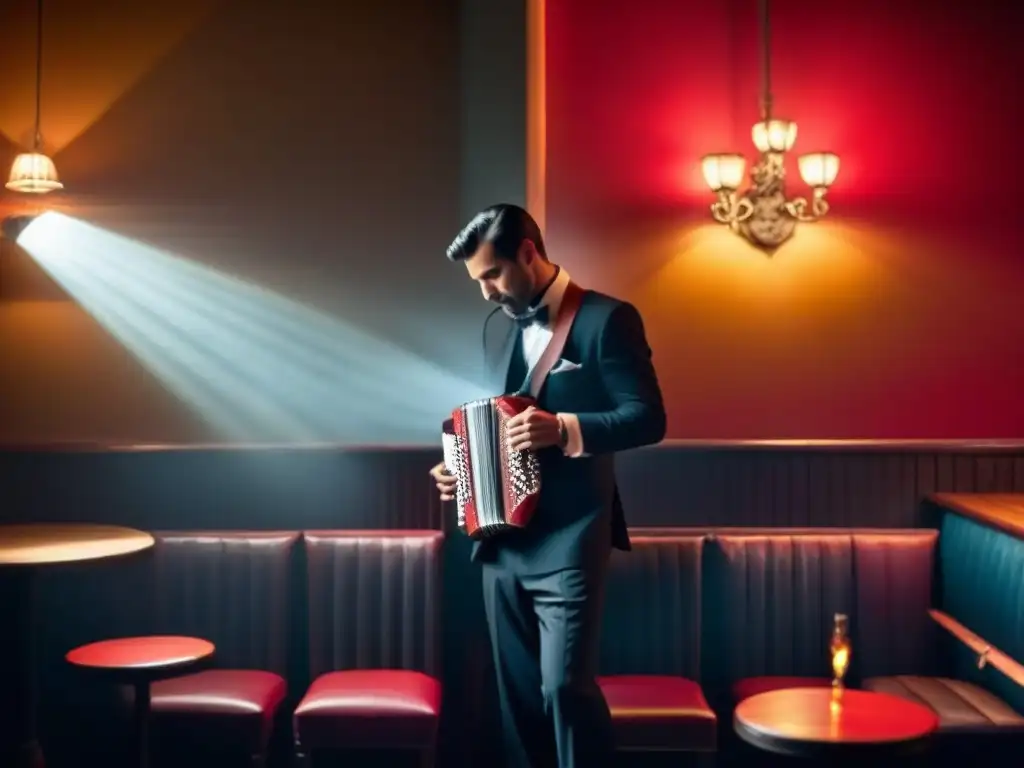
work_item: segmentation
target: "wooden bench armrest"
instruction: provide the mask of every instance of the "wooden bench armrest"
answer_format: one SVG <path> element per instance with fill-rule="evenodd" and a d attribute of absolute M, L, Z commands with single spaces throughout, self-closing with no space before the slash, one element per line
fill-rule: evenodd
<path fill-rule="evenodd" d="M 928 611 L 932 619 L 955 638 L 977 654 L 978 669 L 982 669 L 989 664 L 1018 685 L 1024 687 L 1024 666 L 1002 652 L 947 614 L 938 610 L 932 609 Z"/>

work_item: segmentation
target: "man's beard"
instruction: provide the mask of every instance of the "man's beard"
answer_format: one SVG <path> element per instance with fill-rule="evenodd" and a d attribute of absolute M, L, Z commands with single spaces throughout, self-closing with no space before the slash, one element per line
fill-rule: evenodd
<path fill-rule="evenodd" d="M 514 314 L 520 314 L 526 310 L 528 306 L 528 304 L 519 300 L 512 296 L 506 295 L 499 295 L 492 300 Z"/>

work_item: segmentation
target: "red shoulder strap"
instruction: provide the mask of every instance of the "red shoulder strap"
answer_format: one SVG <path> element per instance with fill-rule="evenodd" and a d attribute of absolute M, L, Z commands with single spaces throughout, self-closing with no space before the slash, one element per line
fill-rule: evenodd
<path fill-rule="evenodd" d="M 552 331 L 552 336 L 549 342 L 529 377 L 530 390 L 539 394 L 543 388 L 546 378 L 555 364 L 560 358 L 564 349 L 570 331 L 581 304 L 584 293 L 583 289 L 571 281 L 566 287 Z"/>

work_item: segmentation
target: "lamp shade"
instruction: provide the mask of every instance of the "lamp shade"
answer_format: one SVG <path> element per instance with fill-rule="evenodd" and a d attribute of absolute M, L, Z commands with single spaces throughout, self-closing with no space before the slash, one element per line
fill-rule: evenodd
<path fill-rule="evenodd" d="M 837 155 L 827 152 L 805 154 L 798 158 L 799 173 L 806 184 L 813 188 L 827 188 L 833 184 L 837 176 L 839 168 L 839 159 Z"/>
<path fill-rule="evenodd" d="M 732 191 L 738 189 L 743 180 L 746 162 L 744 156 L 740 154 L 711 154 L 702 157 L 702 170 L 705 181 L 713 191 L 726 190 Z"/>
<path fill-rule="evenodd" d="M 15 192 L 42 194 L 62 189 L 63 185 L 59 180 L 54 163 L 47 155 L 33 152 L 20 154 L 14 159 L 6 187 Z"/>
<path fill-rule="evenodd" d="M 797 123 L 788 120 L 772 119 L 755 124 L 752 129 L 752 136 L 753 142 L 759 151 L 763 153 L 767 152 L 780 153 L 789 151 L 795 143 L 797 132 Z"/>

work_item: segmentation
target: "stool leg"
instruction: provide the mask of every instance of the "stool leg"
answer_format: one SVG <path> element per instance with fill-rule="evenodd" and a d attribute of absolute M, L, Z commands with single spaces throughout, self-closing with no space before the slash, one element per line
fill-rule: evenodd
<path fill-rule="evenodd" d="M 1 695 L 10 701 L 0 701 L 0 711 L 6 711 L 8 703 L 13 717 L 0 734 L 0 764 L 26 768 L 44 768 L 44 759 L 36 734 L 37 682 L 35 620 L 35 569 L 29 567 L 4 570 L 0 593 L 0 603 L 4 603 L 10 624 L 5 628 L 1 651 L 4 659 L 3 677 L 13 681 L 13 686 Z M 5 667 L 9 664 L 13 666 L 13 672 Z"/>
<path fill-rule="evenodd" d="M 135 683 L 134 708 L 136 745 L 139 768 L 148 768 L 149 762 L 149 724 L 150 702 L 150 685 L 148 681 Z"/>

